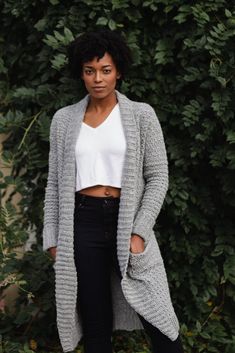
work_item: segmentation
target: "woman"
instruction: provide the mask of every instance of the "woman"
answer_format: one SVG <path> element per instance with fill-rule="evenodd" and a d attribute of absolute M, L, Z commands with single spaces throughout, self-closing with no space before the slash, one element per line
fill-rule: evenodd
<path fill-rule="evenodd" d="M 157 117 L 153 109 L 149 104 L 132 101 L 116 89 L 118 82 L 125 77 L 131 62 L 131 53 L 122 36 L 114 31 L 103 29 L 83 34 L 74 40 L 69 47 L 69 67 L 74 78 L 83 80 L 88 94 L 79 102 L 59 109 L 53 117 L 50 130 L 50 146 L 48 179 L 45 196 L 43 240 L 43 250 L 49 250 L 55 261 L 57 324 L 63 352 L 73 351 L 83 336 L 84 353 L 112 353 L 112 331 L 118 329 L 131 330 L 144 328 L 151 339 L 153 353 L 176 353 L 183 352 L 179 334 L 179 323 L 172 305 L 163 261 L 153 229 L 154 224 L 163 203 L 168 186 L 168 169 L 167 158 L 162 131 Z"/>

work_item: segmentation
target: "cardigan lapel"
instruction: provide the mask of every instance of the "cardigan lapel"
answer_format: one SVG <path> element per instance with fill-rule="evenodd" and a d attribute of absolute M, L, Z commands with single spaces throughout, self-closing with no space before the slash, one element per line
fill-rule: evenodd
<path fill-rule="evenodd" d="M 133 222 L 135 207 L 135 196 L 137 164 L 136 157 L 136 152 L 139 143 L 136 123 L 131 102 L 127 97 L 116 90 L 117 99 L 118 99 L 123 127 L 126 139 L 126 144 L 127 146 L 125 155 L 121 180 L 121 190 L 119 208 L 117 231 L 117 253 L 121 272 L 123 277 L 128 264 L 130 241 L 130 238 Z M 70 200 L 73 200 L 72 204 L 74 209 L 74 194 L 76 190 L 76 174 L 75 149 L 76 141 L 80 131 L 81 126 L 88 103 L 89 99 L 89 95 L 86 95 L 83 99 L 74 105 L 74 110 L 71 117 L 65 141 L 65 147 L 64 170 L 63 177 L 64 187 L 72 193 Z M 73 234 L 69 234 L 69 239 L 66 241 L 72 246 L 73 244 Z M 70 221 L 73 222 L 73 215 L 72 213 Z"/>
<path fill-rule="evenodd" d="M 121 188 L 118 219 L 117 234 L 117 253 L 121 272 L 123 277 L 125 275 L 128 263 L 131 234 L 133 223 L 135 208 L 135 199 L 137 183 L 138 178 L 136 178 L 137 168 L 137 159 L 136 157 L 139 146 L 139 135 L 137 132 L 137 127 L 131 101 L 124 95 L 117 91 L 116 91 L 120 107 L 121 117 L 124 131 L 126 139 L 127 147 L 123 166 L 123 170 L 121 180 Z"/>

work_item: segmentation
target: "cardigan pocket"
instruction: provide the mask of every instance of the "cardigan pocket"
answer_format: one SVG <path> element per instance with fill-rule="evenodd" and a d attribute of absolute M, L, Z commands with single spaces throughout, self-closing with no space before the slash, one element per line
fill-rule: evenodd
<path fill-rule="evenodd" d="M 127 270 L 129 274 L 131 277 L 140 276 L 146 276 L 148 272 L 149 271 L 154 267 L 159 265 L 163 265 L 163 261 L 159 247 L 155 236 L 154 231 L 151 235 L 149 240 L 145 247 L 144 251 L 139 253 L 134 253 L 129 250 L 129 265 Z"/>

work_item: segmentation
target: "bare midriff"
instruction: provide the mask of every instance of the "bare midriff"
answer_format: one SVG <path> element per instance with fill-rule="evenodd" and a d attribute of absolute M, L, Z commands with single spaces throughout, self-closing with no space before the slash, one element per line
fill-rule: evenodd
<path fill-rule="evenodd" d="M 107 185 L 108 186 L 98 185 L 93 185 L 95 186 L 85 188 L 78 191 L 79 193 L 87 195 L 102 197 L 120 197 L 120 192 L 121 188 L 114 187 Z"/>

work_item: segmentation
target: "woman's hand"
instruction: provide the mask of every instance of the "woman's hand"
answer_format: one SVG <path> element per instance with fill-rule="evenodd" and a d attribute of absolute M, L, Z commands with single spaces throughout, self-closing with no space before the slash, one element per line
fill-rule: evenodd
<path fill-rule="evenodd" d="M 50 247 L 48 250 L 53 259 L 56 260 L 56 253 L 57 247 Z"/>
<path fill-rule="evenodd" d="M 130 251 L 133 253 L 140 253 L 144 251 L 145 247 L 145 242 L 143 238 L 137 234 L 132 234 L 131 237 Z"/>

